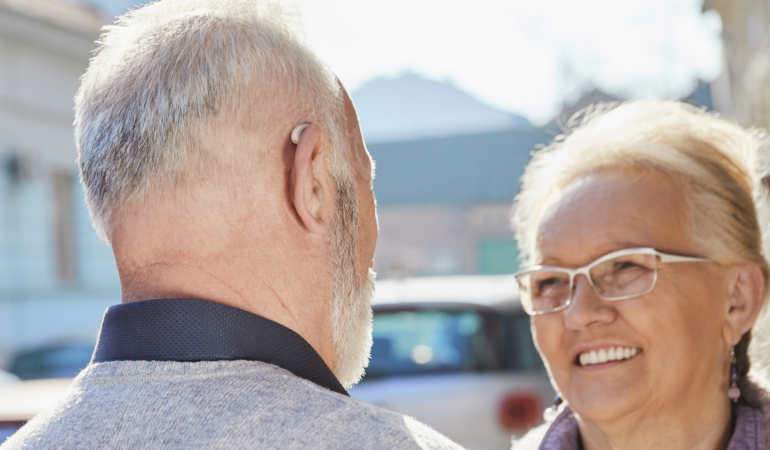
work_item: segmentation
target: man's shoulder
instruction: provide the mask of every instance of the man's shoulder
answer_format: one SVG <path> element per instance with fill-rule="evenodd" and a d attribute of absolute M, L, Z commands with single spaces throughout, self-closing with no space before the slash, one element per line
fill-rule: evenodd
<path fill-rule="evenodd" d="M 340 427 L 347 430 L 352 429 L 355 433 L 361 432 L 368 437 L 380 436 L 372 441 L 373 446 L 364 446 L 360 448 L 385 448 L 389 444 L 396 448 L 443 449 L 461 449 L 463 448 L 429 426 L 411 417 L 407 416 L 351 398 L 345 396 L 344 401 L 351 410 L 354 417 L 358 420 L 358 424 L 345 424 Z"/>
<path fill-rule="evenodd" d="M 349 448 L 372 449 L 388 448 L 452 450 L 463 448 L 448 438 L 415 419 L 326 389 L 300 378 L 289 376 L 288 381 L 292 386 L 290 397 L 304 405 L 297 414 L 305 420 L 314 422 L 329 433 L 327 439 L 320 439 L 314 445 L 318 448 Z M 306 406 L 309 400 L 316 404 L 312 407 Z M 279 395 L 283 401 L 289 400 L 283 395 Z M 309 434 L 307 429 L 302 435 Z"/>
<path fill-rule="evenodd" d="M 518 439 L 514 439 L 512 445 L 512 450 L 535 450 L 539 449 L 544 438 L 551 424 L 547 423 L 528 431 L 525 435 Z"/>
<path fill-rule="evenodd" d="M 272 365 L 248 361 L 192 363 L 150 363 L 130 362 L 108 363 L 89 368 L 81 374 L 60 403 L 33 420 L 3 446 L 3 450 L 48 448 L 46 443 L 58 442 L 68 448 L 134 448 L 138 447 L 171 448 L 315 448 L 323 449 L 350 448 L 372 449 L 383 448 L 456 449 L 461 448 L 447 438 L 413 419 L 328 390 Z"/>
<path fill-rule="evenodd" d="M 462 449 L 462 447 L 445 436 L 437 432 L 430 427 L 418 421 L 411 417 L 406 416 L 402 416 L 404 424 L 409 431 L 410 436 L 416 441 L 421 449 Z"/>
<path fill-rule="evenodd" d="M 558 415 L 553 419 L 531 430 L 519 440 L 513 440 L 512 450 L 535 450 L 541 448 L 556 448 L 566 450 L 577 450 L 580 446 L 579 431 L 576 419 L 570 408 L 566 403 L 562 403 Z"/>

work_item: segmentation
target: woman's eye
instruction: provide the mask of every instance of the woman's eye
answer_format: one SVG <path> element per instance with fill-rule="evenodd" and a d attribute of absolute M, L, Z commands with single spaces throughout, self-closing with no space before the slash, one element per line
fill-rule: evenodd
<path fill-rule="evenodd" d="M 539 290 L 544 290 L 550 287 L 564 285 L 567 281 L 563 278 L 552 277 L 554 278 L 549 278 L 539 281 L 537 285 Z"/>
<path fill-rule="evenodd" d="M 624 270 L 637 268 L 641 268 L 641 266 L 633 262 L 628 261 L 624 261 L 622 262 L 616 262 L 615 264 L 614 271 L 616 272 Z"/>

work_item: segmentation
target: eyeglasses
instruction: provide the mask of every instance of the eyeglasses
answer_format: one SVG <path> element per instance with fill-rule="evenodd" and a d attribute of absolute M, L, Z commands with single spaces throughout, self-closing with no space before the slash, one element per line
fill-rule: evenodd
<path fill-rule="evenodd" d="M 531 315 L 539 315 L 562 310 L 569 306 L 573 294 L 575 277 L 580 274 L 585 275 L 593 290 L 600 299 L 608 301 L 615 301 L 627 299 L 647 294 L 654 288 L 657 278 L 657 263 L 698 262 L 710 262 L 707 258 L 676 255 L 658 251 L 652 248 L 631 248 L 610 253 L 581 268 L 571 269 L 548 266 L 536 266 L 516 273 L 515 277 L 519 285 L 521 303 L 525 311 Z"/>

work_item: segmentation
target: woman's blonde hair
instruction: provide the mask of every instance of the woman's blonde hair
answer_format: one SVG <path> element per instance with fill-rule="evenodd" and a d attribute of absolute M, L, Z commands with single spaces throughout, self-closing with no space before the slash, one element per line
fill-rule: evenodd
<path fill-rule="evenodd" d="M 756 263 L 761 269 L 765 280 L 763 310 L 768 302 L 770 270 L 763 248 L 763 226 L 769 221 L 766 212 L 767 192 L 763 185 L 767 165 L 764 134 L 758 130 L 747 130 L 706 111 L 678 101 L 645 101 L 594 105 L 578 113 L 569 121 L 565 134 L 555 138 L 552 143 L 535 153 L 522 178 L 521 189 L 514 202 L 512 222 L 521 253 L 522 265 L 532 265 L 536 258 L 536 242 L 540 221 L 555 196 L 576 180 L 600 169 L 630 167 L 662 172 L 679 181 L 687 188 L 690 212 L 689 219 L 695 242 L 701 250 L 701 255 L 726 265 L 744 262 Z M 750 331 L 736 348 L 742 372 L 747 372 L 749 367 L 747 349 L 750 338 Z"/>

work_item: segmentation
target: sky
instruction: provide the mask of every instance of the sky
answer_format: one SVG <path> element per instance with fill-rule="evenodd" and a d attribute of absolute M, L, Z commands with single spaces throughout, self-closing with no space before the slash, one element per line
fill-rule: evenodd
<path fill-rule="evenodd" d="M 409 71 L 432 80 L 449 82 L 491 107 L 525 117 L 535 125 L 544 125 L 559 113 L 564 102 L 575 101 L 583 93 L 596 87 L 619 98 L 687 96 L 699 80 L 712 81 L 721 71 L 720 17 L 715 11 L 701 12 L 702 0 L 460 0 L 286 0 L 299 8 L 307 38 L 314 49 L 332 68 L 351 92 L 373 79 L 395 77 Z M 135 0 L 87 0 L 114 15 L 133 5 Z"/>

